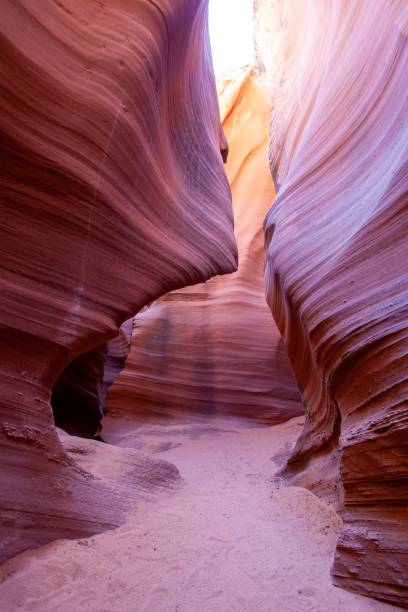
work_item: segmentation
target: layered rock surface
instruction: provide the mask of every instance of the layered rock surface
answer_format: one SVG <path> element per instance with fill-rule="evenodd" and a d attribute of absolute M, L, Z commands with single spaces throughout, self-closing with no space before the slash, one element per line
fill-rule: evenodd
<path fill-rule="evenodd" d="M 206 0 L 104 0 L 46 0 L 39 2 L 5 0 L 2 4 L 2 139 L 1 162 L 2 186 L 0 240 L 2 271 L 0 282 L 0 422 L 1 484 L 0 560 L 51 539 L 98 532 L 121 522 L 121 509 L 111 490 L 65 454 L 54 428 L 50 404 L 51 390 L 65 368 L 79 355 L 92 351 L 117 334 L 120 324 L 164 292 L 236 269 L 236 249 L 233 235 L 230 194 L 220 155 L 221 129 L 206 26 L 207 8 Z"/>
<path fill-rule="evenodd" d="M 408 4 L 403 1 L 336 0 L 288 1 L 258 3 L 259 36 L 258 50 L 269 73 L 273 107 L 271 131 L 271 166 L 278 190 L 277 199 L 267 217 L 265 226 L 268 246 L 266 276 L 268 300 L 284 340 L 307 408 L 307 420 L 292 455 L 290 470 L 308 481 L 311 468 L 324 480 L 328 455 L 338 452 L 340 475 L 344 492 L 343 525 L 333 569 L 335 584 L 408 607 L 408 283 L 407 272 L 408 250 Z"/>
<path fill-rule="evenodd" d="M 135 319 L 131 349 L 125 368 L 108 394 L 107 416 L 104 420 L 103 435 L 115 440 L 115 432 L 131 426 L 129 420 L 187 415 L 210 416 L 216 414 L 232 414 L 268 423 L 279 423 L 303 412 L 300 397 L 281 339 L 265 300 L 263 280 L 264 252 L 263 219 L 275 195 L 268 162 L 269 118 L 270 109 L 267 93 L 251 69 L 247 68 L 238 71 L 218 84 L 222 125 L 229 144 L 229 156 L 225 167 L 232 191 L 235 225 L 239 256 L 239 270 L 234 274 L 165 295 Z M 120 419 L 126 419 L 126 424 L 120 425 Z"/>

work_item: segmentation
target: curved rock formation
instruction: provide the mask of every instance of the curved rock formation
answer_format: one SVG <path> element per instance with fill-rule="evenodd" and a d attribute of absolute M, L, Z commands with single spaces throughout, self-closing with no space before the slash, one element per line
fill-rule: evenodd
<path fill-rule="evenodd" d="M 266 277 L 268 300 L 287 348 L 307 410 L 306 424 L 293 452 L 290 471 L 299 475 L 305 467 L 316 470 L 324 480 L 328 455 L 338 448 L 341 481 L 344 488 L 343 528 L 333 568 L 334 581 L 338 585 L 408 607 L 408 289 L 407 269 L 408 253 L 408 4 L 398 0 L 283 1 L 273 4 L 261 2 L 259 23 L 268 16 L 268 27 L 260 33 L 258 46 L 266 67 L 276 66 L 270 81 L 273 104 L 271 132 L 271 166 L 279 192 L 265 224 L 268 247 Z"/>
<path fill-rule="evenodd" d="M 232 191 L 236 233 L 240 263 L 238 272 L 222 278 L 215 278 L 204 284 L 167 294 L 154 303 L 149 310 L 136 317 L 131 350 L 124 369 L 108 395 L 108 413 L 103 426 L 103 435 L 116 441 L 115 432 L 120 430 L 119 421 L 125 418 L 127 430 L 137 419 L 188 415 L 209 416 L 215 413 L 233 414 L 267 423 L 277 423 L 304 412 L 300 398 L 279 333 L 274 324 L 264 296 L 263 274 L 264 260 L 264 240 L 262 225 L 265 214 L 275 194 L 268 164 L 269 114 L 269 101 L 261 84 L 250 69 L 243 69 L 219 84 L 219 98 L 223 130 L 229 143 L 229 154 L 226 169 Z"/>
<path fill-rule="evenodd" d="M 0 307 L 1 334 L 0 363 L 1 541 L 0 560 L 51 539 L 99 531 L 120 522 L 120 512 L 110 490 L 75 463 L 63 450 L 54 429 L 50 405 L 51 390 L 61 373 L 77 356 L 97 348 L 117 334 L 120 324 L 163 293 L 236 269 L 236 249 L 233 235 L 230 194 L 220 155 L 221 131 L 206 23 L 208 3 L 204 0 L 49 0 L 3 0 L 1 21 L 3 86 L 1 124 L 1 250 Z"/>

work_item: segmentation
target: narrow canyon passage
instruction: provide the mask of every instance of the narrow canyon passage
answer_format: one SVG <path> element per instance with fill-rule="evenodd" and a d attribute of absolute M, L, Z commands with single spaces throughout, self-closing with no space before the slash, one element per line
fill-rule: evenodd
<path fill-rule="evenodd" d="M 76 612 L 81 609 L 97 612 L 216 612 L 255 611 L 262 612 L 392 611 L 393 606 L 335 588 L 330 581 L 329 569 L 340 528 L 340 520 L 334 510 L 305 489 L 285 486 L 275 474 L 284 461 L 301 428 L 303 419 L 298 417 L 284 424 L 272 427 L 256 426 L 240 419 L 215 417 L 200 421 L 172 420 L 168 422 L 148 421 L 127 432 L 125 439 L 111 433 L 116 443 L 141 451 L 155 461 L 164 459 L 176 465 L 183 479 L 174 490 L 157 489 L 148 501 L 137 502 L 124 527 L 90 538 L 77 541 L 60 540 L 34 551 L 28 551 L 7 562 L 0 571 L 0 599 L 8 612 L 20 610 Z M 70 438 L 69 449 L 78 462 L 94 473 L 109 472 L 103 458 L 111 448 L 98 442 Z M 149 489 L 155 479 L 153 463 L 151 471 L 146 473 L 145 489 Z M 128 448 L 111 447 L 127 456 Z"/>
<path fill-rule="evenodd" d="M 408 88 L 408 0 L 2 0 L 0 12 L 2 86 L 0 187 L 0 612 L 357 612 L 408 609 Z"/>

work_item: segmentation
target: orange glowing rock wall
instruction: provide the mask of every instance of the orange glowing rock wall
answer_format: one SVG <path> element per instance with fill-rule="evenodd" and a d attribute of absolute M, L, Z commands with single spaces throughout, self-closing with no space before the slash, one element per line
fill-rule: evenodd
<path fill-rule="evenodd" d="M 309 470 L 324 480 L 327 463 L 338 448 L 341 483 L 344 491 L 343 512 L 344 523 L 332 571 L 336 584 L 408 607 L 408 194 L 408 5 L 405 1 L 369 0 L 282 0 L 274 3 L 260 1 L 258 49 L 269 76 L 272 104 L 270 163 L 278 190 L 276 201 L 268 214 L 265 226 L 268 247 L 266 274 L 267 298 L 286 345 L 307 410 L 307 420 L 292 456 L 289 472 L 310 481 Z"/>
<path fill-rule="evenodd" d="M 104 421 L 104 434 L 112 436 L 119 420 L 187 414 L 208 415 L 215 413 L 232 414 L 268 423 L 278 423 L 303 412 L 303 408 L 281 339 L 265 301 L 263 278 L 264 250 L 263 219 L 275 195 L 268 163 L 269 103 L 263 87 L 250 71 L 243 70 L 219 84 L 219 99 L 223 128 L 229 143 L 229 156 L 225 166 L 232 192 L 236 234 L 239 256 L 239 270 L 233 274 L 165 295 L 135 319 L 131 350 L 124 369 L 108 395 L 108 416 Z"/>

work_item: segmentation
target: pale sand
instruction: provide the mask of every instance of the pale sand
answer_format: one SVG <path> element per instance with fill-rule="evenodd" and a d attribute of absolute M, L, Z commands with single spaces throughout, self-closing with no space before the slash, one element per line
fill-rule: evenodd
<path fill-rule="evenodd" d="M 390 611 L 398 608 L 337 589 L 331 584 L 329 572 L 340 524 L 335 512 L 311 493 L 301 488 L 289 488 L 273 476 L 278 466 L 271 457 L 282 457 L 298 433 L 302 420 L 298 418 L 276 427 L 246 428 L 241 421 L 213 419 L 205 424 L 187 424 L 140 425 L 124 439 L 114 435 L 115 442 L 142 448 L 143 452 L 176 464 L 185 483 L 168 490 L 160 484 L 151 496 L 136 502 L 136 507 L 124 526 L 114 531 L 80 541 L 59 541 L 16 557 L 0 569 L 0 608 L 2 612 L 26 611 L 93 612 L 342 612 Z M 97 452 L 77 454 L 90 470 L 97 472 L 99 466 L 90 464 L 103 460 L 103 444 L 90 442 L 90 446 L 100 444 Z M 104 471 L 111 483 L 118 466 L 109 475 L 109 464 L 105 462 Z M 166 464 L 159 463 L 159 477 L 166 473 Z M 124 458 L 128 451 L 121 448 Z M 140 476 L 135 483 L 140 487 Z"/>

